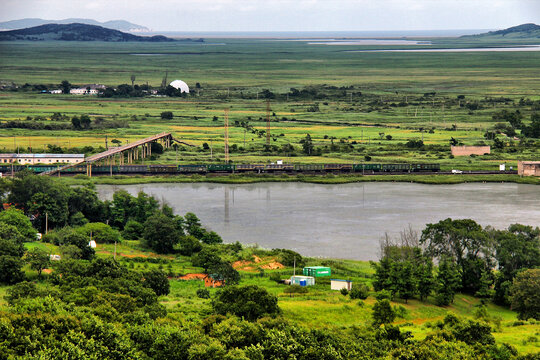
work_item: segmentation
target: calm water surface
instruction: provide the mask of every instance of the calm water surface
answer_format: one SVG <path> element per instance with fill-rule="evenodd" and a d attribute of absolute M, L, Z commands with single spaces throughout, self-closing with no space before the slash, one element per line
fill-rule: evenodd
<path fill-rule="evenodd" d="M 115 190 L 124 189 L 133 194 L 143 191 L 170 205 L 177 214 L 183 215 L 187 212 L 195 212 L 206 227 L 219 233 L 226 242 L 240 241 L 245 244 L 257 244 L 266 248 L 289 248 L 309 256 L 333 257 L 366 260 L 378 259 L 378 240 L 387 232 L 392 236 L 398 236 L 399 232 L 409 226 L 421 232 L 426 223 L 432 223 L 447 218 L 472 218 L 481 224 L 502 228 L 517 222 L 536 226 L 540 226 L 540 186 L 516 184 L 486 184 L 428 185 L 404 183 L 376 183 L 333 185 L 322 185 L 298 183 L 267 183 L 242 185 L 202 184 L 153 184 L 118 186 L 101 185 L 96 188 L 102 199 L 110 199 Z"/>

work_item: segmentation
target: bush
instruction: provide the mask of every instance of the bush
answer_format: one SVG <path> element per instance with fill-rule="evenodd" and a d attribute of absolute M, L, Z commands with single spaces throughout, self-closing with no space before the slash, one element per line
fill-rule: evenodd
<path fill-rule="evenodd" d="M 205 299 L 209 299 L 210 297 L 210 293 L 208 289 L 204 289 L 200 288 L 202 289 L 197 289 L 196 294 L 199 298 Z"/>
<path fill-rule="evenodd" d="M 343 296 L 347 296 L 349 292 L 346 288 L 342 288 L 340 291 L 340 292 Z"/>
<path fill-rule="evenodd" d="M 161 112 L 160 117 L 161 115 L 161 119 L 169 119 L 167 120 L 173 119 L 174 116 L 172 112 L 170 111 L 163 111 L 165 112 Z"/>
<path fill-rule="evenodd" d="M 365 285 L 363 284 L 357 287 L 353 287 L 350 292 L 349 295 L 351 299 L 357 299 L 366 300 L 369 295 L 369 288 Z"/>
<path fill-rule="evenodd" d="M 284 289 L 284 293 L 289 294 L 303 294 L 308 293 L 308 288 L 306 287 L 301 286 L 297 284 L 293 284 Z"/>
<path fill-rule="evenodd" d="M 277 297 L 268 293 L 266 289 L 253 285 L 250 285 L 242 287 L 232 286 L 223 289 L 214 301 L 212 305 L 217 314 L 225 315 L 229 313 L 242 317 L 249 321 L 253 321 L 265 316 L 273 316 L 278 315 L 281 311 L 277 304 Z"/>
<path fill-rule="evenodd" d="M 126 224 L 122 233 L 124 239 L 134 240 L 138 240 L 142 238 L 142 235 L 144 228 L 142 224 L 134 220 L 129 220 Z"/>
<path fill-rule="evenodd" d="M 76 229 L 76 231 L 90 237 L 98 243 L 104 244 L 105 243 L 113 243 L 121 241 L 120 232 L 112 228 L 108 225 L 100 222 L 94 223 L 89 223 L 81 227 Z"/>
<path fill-rule="evenodd" d="M 377 292 L 375 296 L 375 298 L 379 301 L 386 299 L 389 300 L 392 298 L 391 292 L 386 290 L 382 290 L 378 292 Z"/>

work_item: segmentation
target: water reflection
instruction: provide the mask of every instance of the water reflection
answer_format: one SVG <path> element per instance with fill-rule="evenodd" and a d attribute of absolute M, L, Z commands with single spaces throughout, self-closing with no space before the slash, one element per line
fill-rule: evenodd
<path fill-rule="evenodd" d="M 333 185 L 324 185 L 293 183 L 264 183 L 244 185 L 214 184 L 192 184 L 150 184 L 126 186 L 98 186 L 98 192 L 102 198 L 111 198 L 114 191 L 124 189 L 134 194 L 141 190 L 167 202 L 177 214 L 183 215 L 187 212 L 194 212 L 208 228 L 217 232 L 228 242 L 240 241 L 245 244 L 258 244 L 267 248 L 290 248 L 306 255 L 361 259 L 377 259 L 378 239 L 386 232 L 391 236 L 398 236 L 399 232 L 411 225 L 414 230 L 421 231 L 428 224 L 447 218 L 473 218 L 481 224 L 504 228 L 515 222 L 540 226 L 540 187 L 532 185 L 512 184 L 487 184 L 429 185 L 402 183 L 376 183 Z"/>

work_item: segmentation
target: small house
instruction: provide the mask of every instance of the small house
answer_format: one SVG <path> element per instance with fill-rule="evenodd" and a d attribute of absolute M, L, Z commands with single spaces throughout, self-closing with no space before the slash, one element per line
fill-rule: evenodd
<path fill-rule="evenodd" d="M 303 275 L 308 276 L 318 277 L 322 277 L 331 276 L 331 269 L 330 267 L 318 266 L 312 266 L 310 267 L 304 267 L 303 270 Z"/>
<path fill-rule="evenodd" d="M 316 285 L 315 284 L 315 278 L 311 276 L 303 276 L 297 275 L 291 277 L 290 282 L 291 285 L 310 286 Z"/>
<path fill-rule="evenodd" d="M 331 284 L 330 282 L 331 288 L 331 290 L 340 290 L 345 289 L 349 291 L 352 289 L 352 281 L 350 280 L 335 279 L 331 279 Z"/>

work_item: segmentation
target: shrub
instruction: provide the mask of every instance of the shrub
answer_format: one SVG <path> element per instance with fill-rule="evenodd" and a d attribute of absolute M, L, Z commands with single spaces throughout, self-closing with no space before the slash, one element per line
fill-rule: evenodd
<path fill-rule="evenodd" d="M 113 243 L 121 241 L 120 233 L 107 224 L 97 222 L 95 223 L 89 223 L 77 229 L 76 231 L 83 234 L 87 236 L 91 236 L 93 240 L 97 243 Z"/>
<path fill-rule="evenodd" d="M 349 294 L 350 298 L 353 299 L 360 299 L 365 300 L 369 295 L 369 289 L 366 285 L 362 284 L 362 285 L 355 287 L 353 287 Z"/>
<path fill-rule="evenodd" d="M 343 296 L 347 296 L 349 293 L 349 292 L 346 288 L 342 288 L 340 291 L 340 292 Z"/>
<path fill-rule="evenodd" d="M 202 289 L 197 289 L 196 294 L 199 298 L 205 299 L 209 299 L 210 297 L 210 293 L 208 289 L 206 289 L 200 288 Z"/>
<path fill-rule="evenodd" d="M 253 285 L 244 286 L 242 287 L 232 286 L 223 289 L 214 301 L 212 305 L 217 314 L 225 315 L 229 313 L 242 317 L 249 321 L 253 321 L 264 316 L 273 316 L 278 315 L 281 311 L 277 304 L 277 297 L 268 293 L 266 289 Z"/>

